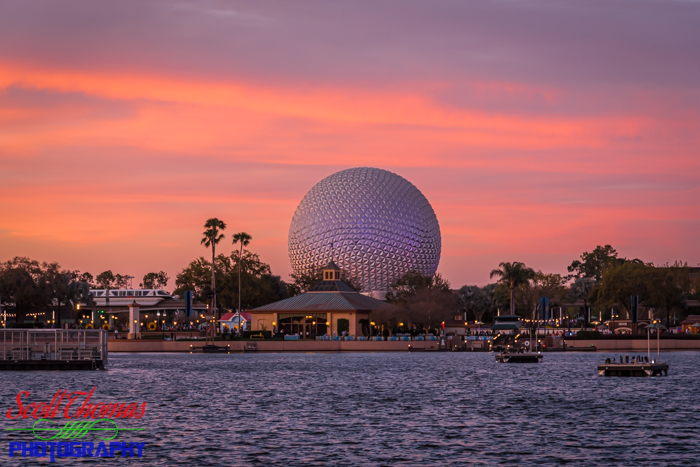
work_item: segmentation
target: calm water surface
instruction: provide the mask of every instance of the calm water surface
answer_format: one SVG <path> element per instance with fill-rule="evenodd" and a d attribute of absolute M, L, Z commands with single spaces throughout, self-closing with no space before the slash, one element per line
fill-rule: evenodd
<path fill-rule="evenodd" d="M 146 442 L 144 459 L 58 459 L 54 465 L 142 465 L 175 466 L 264 465 L 583 465 L 700 465 L 700 352 L 661 354 L 672 365 L 668 378 L 600 378 L 594 369 L 608 354 L 547 354 L 542 365 L 495 364 L 493 353 L 344 353 L 195 355 L 169 354 L 111 354 L 109 372 L 0 372 L 0 408 L 5 415 L 19 390 L 30 390 L 32 400 L 50 400 L 59 387 L 71 391 L 96 389 L 93 398 L 113 402 L 149 401 L 144 418 L 119 425 L 146 427 L 146 432 L 119 433 L 118 440 Z M 31 434 L 9 434 L 4 428 L 30 426 L 30 422 L 3 419 L 0 465 L 50 465 L 35 459 L 9 459 L 9 440 L 31 441 Z"/>

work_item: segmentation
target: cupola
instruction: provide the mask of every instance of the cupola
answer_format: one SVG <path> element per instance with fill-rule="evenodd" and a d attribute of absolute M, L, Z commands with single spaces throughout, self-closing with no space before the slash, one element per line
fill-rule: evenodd
<path fill-rule="evenodd" d="M 323 281 L 336 281 L 340 280 L 340 276 L 341 270 L 332 260 L 323 270 Z"/>

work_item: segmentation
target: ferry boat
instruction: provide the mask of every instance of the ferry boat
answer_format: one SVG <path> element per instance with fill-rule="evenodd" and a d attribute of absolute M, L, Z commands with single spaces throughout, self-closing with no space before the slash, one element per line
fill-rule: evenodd
<path fill-rule="evenodd" d="M 668 375 L 669 364 L 658 362 L 654 360 L 649 361 L 647 357 L 634 356 L 630 359 L 629 354 L 624 357 L 620 356 L 620 363 L 613 359 L 606 359 L 605 363 L 599 366 L 598 371 L 599 376 L 614 376 L 637 377 L 666 376 Z"/>
<path fill-rule="evenodd" d="M 515 350 L 511 351 L 510 345 L 506 345 L 506 349 L 495 356 L 498 363 L 541 363 L 544 357 L 537 347 L 533 348 L 533 330 L 531 327 L 530 331 L 529 340 L 525 342 L 528 350 L 524 352 Z M 509 336 L 512 340 L 514 346 L 517 342 L 517 339 L 520 335 L 520 331 L 522 324 L 519 315 L 505 315 L 498 318 L 492 329 L 502 330 L 502 332 L 519 332 L 514 336 Z M 534 341 L 536 346 L 537 339 L 535 337 Z"/>
<path fill-rule="evenodd" d="M 660 347 L 659 338 L 660 330 L 667 328 L 659 323 L 654 323 L 647 326 L 648 342 L 647 357 L 639 356 L 634 356 L 630 359 L 629 355 L 621 356 L 619 363 L 614 357 L 613 359 L 607 358 L 604 364 L 598 366 L 598 376 L 607 376 L 638 377 L 667 376 L 669 367 L 667 363 L 660 362 Z M 657 329 L 657 358 L 652 360 L 650 350 L 650 329 Z"/>
<path fill-rule="evenodd" d="M 496 355 L 496 361 L 500 363 L 541 363 L 543 358 L 542 354 L 538 352 L 513 353 L 506 351 L 507 352 L 502 352 Z"/>

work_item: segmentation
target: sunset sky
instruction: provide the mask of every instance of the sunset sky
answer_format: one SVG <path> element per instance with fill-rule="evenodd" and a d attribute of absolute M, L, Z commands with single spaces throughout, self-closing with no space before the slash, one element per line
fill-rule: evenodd
<path fill-rule="evenodd" d="M 454 286 L 489 283 L 488 273 L 502 261 L 522 261 L 535 269 L 564 273 L 572 260 L 599 244 L 612 244 L 622 255 L 659 263 L 683 260 L 696 267 L 700 259 L 700 3 L 695 1 L 357 1 L 146 2 L 5 1 L 0 4 L 0 262 L 19 255 L 97 274 L 107 269 L 140 278 L 148 271 L 166 270 L 172 278 L 196 256 L 211 254 L 200 243 L 205 219 L 216 216 L 228 223 L 227 237 L 217 251 L 231 252 L 230 234 L 244 230 L 254 237 L 250 245 L 285 281 L 291 269 L 287 253 L 287 234 L 294 210 L 305 193 L 322 178 L 348 167 L 369 166 L 390 170 L 413 182 L 431 202 L 441 226 L 443 247 L 439 270 Z"/>

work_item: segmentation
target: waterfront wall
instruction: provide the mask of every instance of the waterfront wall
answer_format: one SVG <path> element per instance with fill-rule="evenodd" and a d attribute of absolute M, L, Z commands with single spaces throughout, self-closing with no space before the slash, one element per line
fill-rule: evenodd
<path fill-rule="evenodd" d="M 621 351 L 632 352 L 647 352 L 647 339 L 600 339 L 578 340 L 566 340 L 567 349 L 585 348 L 589 348 L 594 345 L 598 351 L 609 352 Z M 664 338 L 659 341 L 661 351 L 700 350 L 700 340 L 694 339 L 676 339 Z M 651 338 L 650 344 L 651 350 L 656 350 L 657 346 L 657 341 Z"/>
<path fill-rule="evenodd" d="M 416 351 L 427 350 L 425 351 L 437 350 L 438 341 L 325 341 L 305 340 L 297 341 L 261 340 L 259 341 L 216 341 L 215 344 L 221 347 L 230 346 L 232 352 L 242 352 L 246 343 L 254 342 L 259 352 L 325 352 L 348 351 L 407 351 L 409 343 Z M 132 340 L 121 339 L 109 341 L 109 352 L 190 352 L 190 344 L 200 348 L 205 344 L 205 340 L 193 341 L 171 341 L 146 339 L 142 340 Z M 647 339 L 600 339 L 580 340 L 566 340 L 567 348 L 571 350 L 589 348 L 594 345 L 598 351 L 607 352 L 646 352 L 647 346 Z M 660 341 L 661 351 L 700 350 L 700 340 L 690 339 L 666 339 Z M 656 340 L 652 339 L 651 348 L 656 350 Z"/>
<path fill-rule="evenodd" d="M 437 350 L 438 342 L 434 341 L 317 341 L 261 341 L 254 341 L 259 352 L 324 352 L 347 351 L 407 351 L 410 344 L 414 350 Z M 190 345 L 201 348 L 205 345 L 205 341 L 174 341 L 148 340 L 131 340 L 122 339 L 109 341 L 109 352 L 190 352 Z M 242 352 L 245 345 L 252 341 L 216 341 L 215 344 L 221 347 L 230 346 L 232 352 Z"/>

